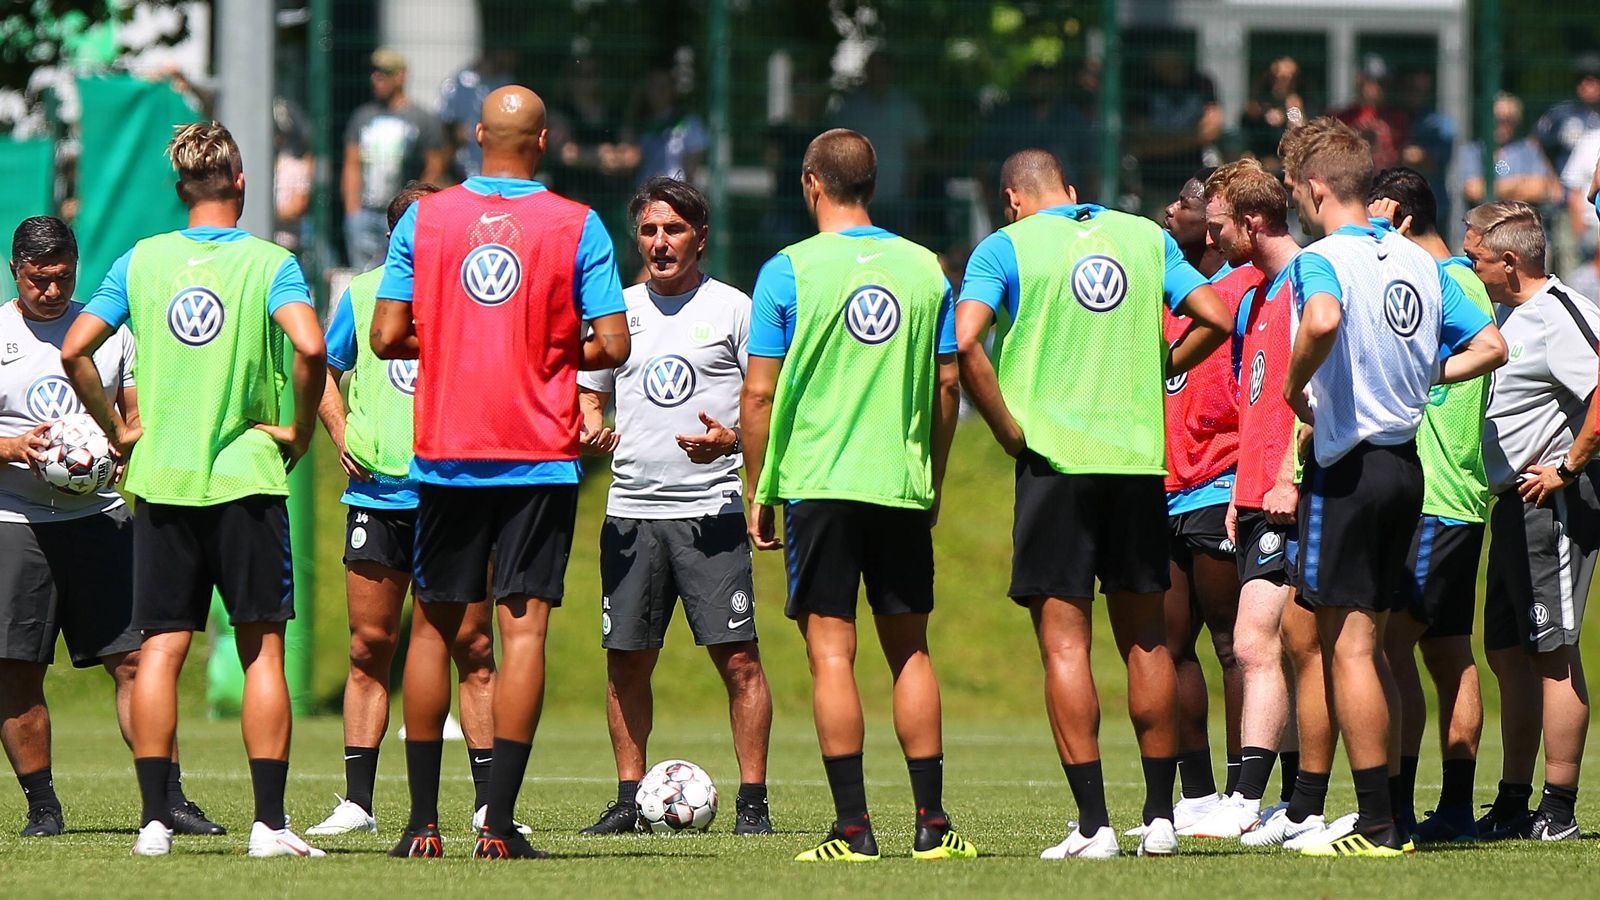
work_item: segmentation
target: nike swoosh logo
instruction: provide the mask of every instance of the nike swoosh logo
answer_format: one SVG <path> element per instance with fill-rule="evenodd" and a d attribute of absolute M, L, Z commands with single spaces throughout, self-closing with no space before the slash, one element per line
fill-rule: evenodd
<path fill-rule="evenodd" d="M 1267 323 L 1263 322 L 1263 323 L 1259 324 L 1256 330 L 1261 332 L 1267 328 Z"/>
<path fill-rule="evenodd" d="M 1258 556 L 1255 564 L 1259 566 L 1264 565 L 1276 558 L 1282 555 L 1282 551 L 1280 551 L 1275 553 L 1263 556 Z"/>
<path fill-rule="evenodd" d="M 1247 762 L 1252 760 L 1263 759 L 1264 757 L 1257 755 L 1252 756 L 1243 756 L 1241 761 Z"/>
<path fill-rule="evenodd" d="M 187 261 L 188 266 L 193 267 L 199 266 L 210 261 L 215 257 L 204 257 L 199 259 L 193 258 L 189 258 Z"/>
<path fill-rule="evenodd" d="M 24 357 L 19 355 L 3 359 L 0 359 L 0 365 L 7 365 L 23 358 Z"/>
<path fill-rule="evenodd" d="M 491 757 L 479 759 L 475 757 L 471 759 L 474 764 L 487 764 L 492 762 L 492 756 Z"/>
<path fill-rule="evenodd" d="M 746 618 L 735 620 L 731 618 L 728 620 L 728 629 L 736 629 L 751 621 L 751 617 L 746 617 Z"/>
<path fill-rule="evenodd" d="M 858 254 L 855 261 L 859 264 L 865 264 L 874 260 L 882 256 L 882 252 L 870 254 Z"/>
<path fill-rule="evenodd" d="M 343 759 L 347 761 L 360 758 L 359 755 L 345 755 Z"/>
<path fill-rule="evenodd" d="M 495 214 L 487 213 L 483 213 L 479 220 L 481 224 L 488 225 L 511 218 L 511 214 L 507 213 L 499 213 Z"/>
<path fill-rule="evenodd" d="M 1563 829 L 1559 832 L 1546 832 L 1545 840 L 1564 840 L 1577 833 L 1579 829 L 1576 823 L 1568 827 Z"/>

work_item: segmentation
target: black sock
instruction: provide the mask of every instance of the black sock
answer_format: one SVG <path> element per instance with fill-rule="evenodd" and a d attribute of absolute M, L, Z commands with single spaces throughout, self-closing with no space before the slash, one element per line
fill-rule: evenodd
<path fill-rule="evenodd" d="M 618 788 L 616 806 L 636 807 L 638 790 L 640 782 L 636 780 L 618 781 Z"/>
<path fill-rule="evenodd" d="M 1501 780 L 1498 787 L 1498 792 L 1491 811 L 1499 819 L 1527 812 L 1532 795 L 1532 784 L 1512 783 Z"/>
<path fill-rule="evenodd" d="M 868 821 L 868 810 L 865 792 L 862 759 L 862 752 L 837 756 L 823 756 L 823 763 L 836 811 L 836 823 L 841 826 L 849 824 L 861 825 Z"/>
<path fill-rule="evenodd" d="M 264 759 L 250 759 L 249 763 L 255 803 L 255 820 L 263 823 L 273 830 L 280 830 L 288 827 L 284 808 L 284 800 L 289 764 L 287 760 Z"/>
<path fill-rule="evenodd" d="M 763 783 L 741 783 L 738 790 L 737 799 L 744 804 L 757 807 L 765 807 L 768 802 L 767 785 Z"/>
<path fill-rule="evenodd" d="M 1386 825 L 1394 825 L 1393 812 L 1390 802 L 1388 769 L 1386 764 L 1374 767 L 1352 771 L 1352 779 L 1357 796 L 1358 818 L 1355 829 L 1364 831 Z"/>
<path fill-rule="evenodd" d="M 1101 761 L 1073 765 L 1062 763 L 1078 812 L 1078 831 L 1084 836 L 1091 837 L 1101 828 L 1109 826 L 1109 817 L 1107 812 Z"/>
<path fill-rule="evenodd" d="M 1299 751 L 1285 751 L 1279 754 L 1279 762 L 1281 782 L 1280 791 L 1280 801 L 1284 803 L 1290 802 L 1297 777 L 1299 768 Z"/>
<path fill-rule="evenodd" d="M 378 747 L 361 747 L 345 746 L 344 751 L 346 786 L 346 800 L 356 804 L 371 815 L 373 808 L 373 798 L 379 752 Z"/>
<path fill-rule="evenodd" d="M 475 791 L 474 810 L 484 807 L 487 803 L 488 786 L 493 757 L 493 752 L 491 748 L 477 749 L 468 747 L 469 765 Z"/>
<path fill-rule="evenodd" d="M 487 795 L 486 828 L 499 835 L 508 835 L 512 831 L 514 809 L 526 771 L 531 752 L 531 744 L 495 737 L 492 750 L 493 761 Z"/>
<path fill-rule="evenodd" d="M 1242 754 L 1229 753 L 1227 757 L 1227 771 L 1223 795 L 1231 795 L 1236 791 L 1242 768 Z"/>
<path fill-rule="evenodd" d="M 1209 746 L 1201 749 L 1182 753 L 1177 756 L 1182 795 L 1186 800 L 1209 796 L 1216 793 L 1214 774 L 1211 768 L 1211 757 Z"/>
<path fill-rule="evenodd" d="M 134 762 L 142 803 L 141 826 L 153 821 L 160 822 L 168 828 L 172 827 L 171 811 L 167 801 L 167 789 L 168 771 L 172 764 L 170 757 L 136 758 Z"/>
<path fill-rule="evenodd" d="M 1400 756 L 1400 772 L 1389 777 L 1389 788 L 1391 808 L 1397 824 L 1415 823 L 1414 795 L 1416 779 L 1419 763 L 1419 756 Z"/>
<path fill-rule="evenodd" d="M 1472 809 L 1476 762 L 1473 758 L 1444 760 L 1442 764 L 1442 785 L 1438 806 L 1442 809 Z"/>
<path fill-rule="evenodd" d="M 177 761 L 173 761 L 167 783 L 167 795 L 169 805 L 175 807 L 182 806 L 188 802 L 182 786 L 181 766 Z"/>
<path fill-rule="evenodd" d="M 49 807 L 59 809 L 60 803 L 54 790 L 51 768 L 47 767 L 26 775 L 18 775 L 17 779 L 27 801 L 29 810 Z"/>
<path fill-rule="evenodd" d="M 1323 815 L 1330 781 L 1330 773 L 1317 773 L 1301 768 L 1298 772 L 1286 815 L 1292 823 L 1303 823 L 1310 815 Z"/>
<path fill-rule="evenodd" d="M 907 758 L 906 763 L 910 777 L 918 825 L 947 820 L 942 805 L 943 769 L 943 755 L 921 758 Z"/>
<path fill-rule="evenodd" d="M 1173 805 L 1172 798 L 1177 774 L 1178 762 L 1176 757 L 1140 757 L 1145 781 L 1145 797 L 1143 811 L 1143 822 L 1147 825 L 1157 819 L 1173 819 Z"/>
<path fill-rule="evenodd" d="M 1554 785 L 1546 783 L 1538 810 L 1548 815 L 1555 824 L 1565 824 L 1573 821 L 1578 788 Z"/>
<path fill-rule="evenodd" d="M 409 828 L 436 827 L 438 820 L 438 802 L 443 746 L 443 740 L 422 741 L 408 739 L 405 743 L 407 763 L 407 777 L 411 803 Z"/>
<path fill-rule="evenodd" d="M 1265 793 L 1266 787 L 1276 760 L 1276 753 L 1266 748 L 1250 746 L 1242 748 L 1240 776 L 1234 790 L 1248 800 L 1260 800 Z"/>

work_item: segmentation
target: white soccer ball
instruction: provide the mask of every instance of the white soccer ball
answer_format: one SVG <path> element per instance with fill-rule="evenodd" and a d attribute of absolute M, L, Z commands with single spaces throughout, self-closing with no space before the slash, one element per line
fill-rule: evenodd
<path fill-rule="evenodd" d="M 116 463 L 106 436 L 90 415 L 80 413 L 70 415 L 52 424 L 47 434 L 49 445 L 44 452 L 44 460 L 39 467 L 39 475 L 50 486 L 64 493 L 79 496 L 103 490 L 110 486 L 115 477 Z"/>
<path fill-rule="evenodd" d="M 698 766 L 688 761 L 675 759 L 662 762 L 651 769 L 641 781 L 635 797 L 642 821 L 653 832 L 664 833 L 707 830 L 716 815 L 718 798 L 716 786 L 708 774 Z"/>

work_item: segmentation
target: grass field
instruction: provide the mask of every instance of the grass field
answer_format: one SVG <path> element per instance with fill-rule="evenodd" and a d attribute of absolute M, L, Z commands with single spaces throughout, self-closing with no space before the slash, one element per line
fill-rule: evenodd
<path fill-rule="evenodd" d="M 491 865 L 466 860 L 471 791 L 461 744 L 447 747 L 443 809 L 449 858 L 438 863 L 384 858 L 405 818 L 402 746 L 391 737 L 382 759 L 377 803 L 382 834 L 323 840 L 329 859 L 250 861 L 241 855 L 250 813 L 248 781 L 236 723 L 205 721 L 200 660 L 186 670 L 180 733 L 190 794 L 236 834 L 220 839 L 182 839 L 168 860 L 129 860 L 138 801 L 128 754 L 116 736 L 104 675 L 58 667 L 51 675 L 58 789 L 66 805 L 69 835 L 50 841 L 23 841 L 21 792 L 0 785 L 0 886 L 7 897 L 194 896 L 378 895 L 443 897 L 552 890 L 570 894 L 813 895 L 834 890 L 925 896 L 1034 894 L 1067 888 L 1081 894 L 1150 897 L 1410 896 L 1491 897 L 1523 889 L 1531 873 L 1541 894 L 1587 896 L 1600 851 L 1593 839 L 1566 846 L 1503 846 L 1441 850 L 1394 862 L 1307 860 L 1215 842 L 1186 841 L 1179 859 L 1064 864 L 1039 862 L 1037 852 L 1060 839 L 1072 805 L 1041 714 L 1041 674 L 1026 617 L 1003 597 L 1009 556 L 1010 470 L 978 422 L 969 422 L 958 435 L 937 542 L 940 613 L 933 618 L 932 643 L 946 698 L 947 807 L 986 856 L 973 863 L 926 864 L 910 861 L 910 791 L 888 721 L 887 674 L 871 639 L 863 640 L 859 674 L 869 713 L 867 775 L 885 861 L 873 867 L 805 867 L 788 861 L 826 829 L 832 814 L 809 721 L 809 686 L 800 639 L 781 615 L 782 561 L 773 554 L 758 559 L 757 582 L 765 657 L 778 709 L 770 773 L 777 837 L 735 839 L 725 817 L 703 836 L 584 839 L 574 836 L 614 795 L 614 772 L 605 735 L 595 542 L 603 509 L 604 476 L 585 485 L 565 607 L 552 625 L 549 702 L 518 815 L 538 830 L 534 841 L 563 857 L 546 863 Z M 658 729 L 650 756 L 693 758 L 722 781 L 729 810 L 736 776 L 718 682 L 681 621 L 675 623 L 657 675 Z M 320 447 L 316 682 L 320 708 L 336 710 L 345 650 L 337 470 L 325 444 Z M 1123 709 L 1125 687 L 1101 608 L 1098 612 L 1096 666 L 1104 708 L 1104 756 L 1113 820 L 1120 828 L 1135 824 L 1143 792 L 1136 751 Z M 300 829 L 321 819 L 343 786 L 338 718 L 320 714 L 297 722 L 287 808 Z M 1487 802 L 1498 773 L 1499 745 L 1492 712 L 1479 769 L 1479 799 Z M 1438 771 L 1431 727 L 1418 790 L 1420 812 L 1437 793 Z M 1330 814 L 1354 808 L 1342 754 L 1336 764 Z M 1579 800 L 1580 822 L 1600 824 L 1600 806 L 1593 789 Z M 1491 711 L 1498 703 L 1490 678 L 1485 685 Z"/>

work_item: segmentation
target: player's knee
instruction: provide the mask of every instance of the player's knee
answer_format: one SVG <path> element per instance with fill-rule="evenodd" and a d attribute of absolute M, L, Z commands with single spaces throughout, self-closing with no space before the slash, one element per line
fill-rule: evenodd
<path fill-rule="evenodd" d="M 452 655 L 464 678 L 489 678 L 492 674 L 495 665 L 493 639 L 489 633 L 478 632 L 458 639 L 452 646 Z"/>
<path fill-rule="evenodd" d="M 722 670 L 723 677 L 730 689 L 738 694 L 751 689 L 765 680 L 764 671 L 758 657 L 751 651 L 741 649 L 730 654 L 723 663 Z"/>
<path fill-rule="evenodd" d="M 138 649 L 116 657 L 108 658 L 104 661 L 108 673 L 112 676 L 114 684 L 119 688 L 131 686 L 137 674 L 140 665 L 141 657 Z"/>
<path fill-rule="evenodd" d="M 374 677 L 387 674 L 397 646 L 397 636 L 380 627 L 366 626 L 353 629 L 351 635 L 349 657 L 352 668 Z"/>

